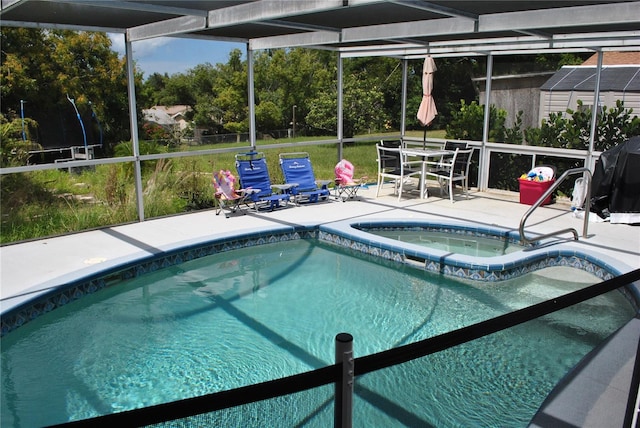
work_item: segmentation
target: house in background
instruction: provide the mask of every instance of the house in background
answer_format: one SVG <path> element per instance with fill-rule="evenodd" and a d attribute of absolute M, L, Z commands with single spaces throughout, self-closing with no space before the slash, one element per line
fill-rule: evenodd
<path fill-rule="evenodd" d="M 182 131 L 187 128 L 190 124 L 186 117 L 187 113 L 191 111 L 191 107 L 187 105 L 176 105 L 172 106 L 154 106 L 149 109 L 142 110 L 144 121 L 155 123 L 161 126 L 170 128 L 173 130 Z"/>
<path fill-rule="evenodd" d="M 156 106 L 156 108 L 166 109 L 165 110 L 174 120 L 176 124 L 181 131 L 186 129 L 190 124 L 190 122 L 187 118 L 187 114 L 192 110 L 190 106 L 186 105 L 175 105 L 171 106 Z"/>
<path fill-rule="evenodd" d="M 567 109 L 578 110 L 578 100 L 581 100 L 585 109 L 591 109 L 594 102 L 594 93 L 596 81 L 597 54 L 594 54 L 580 66 L 564 66 L 540 87 L 539 112 L 538 125 L 542 119 L 548 118 L 550 113 L 560 113 L 565 114 Z M 640 113 L 640 52 L 635 51 L 627 52 L 604 52 L 601 74 L 599 102 L 600 108 L 611 108 L 616 106 L 616 100 L 623 101 L 625 109 L 633 109 L 633 115 L 637 117 Z"/>

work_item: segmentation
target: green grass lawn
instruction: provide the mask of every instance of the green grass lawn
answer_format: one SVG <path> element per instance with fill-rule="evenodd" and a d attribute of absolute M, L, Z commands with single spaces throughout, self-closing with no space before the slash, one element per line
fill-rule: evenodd
<path fill-rule="evenodd" d="M 13 174 L 2 178 L 0 244 L 39 238 L 135 221 L 138 219 L 136 197 L 133 179 L 133 165 L 129 163 L 95 166 L 70 173 L 65 169 Z M 231 152 L 142 162 L 145 219 L 180 213 L 195 209 L 212 208 L 214 201 L 214 194 L 211 184 L 211 175 L 214 170 L 229 169 L 235 174 L 235 152 Z M 265 152 L 272 182 L 277 184 L 284 182 L 279 163 L 279 153 L 309 152 L 317 179 L 334 179 L 334 166 L 339 160 L 336 144 L 294 146 L 296 142 L 305 142 L 330 139 L 335 137 L 323 137 L 313 138 L 299 137 L 295 139 L 263 140 L 257 142 L 257 149 Z M 342 157 L 354 163 L 356 178 L 367 176 L 369 182 L 375 182 L 377 174 L 376 145 L 386 134 L 374 134 L 370 140 L 344 144 Z M 246 143 L 225 143 L 213 145 L 181 147 L 176 150 L 201 150 L 246 147 Z M 428 137 L 443 138 L 445 131 L 428 131 Z M 292 147 L 268 149 L 267 145 L 294 143 Z M 406 134 L 421 139 L 424 131 L 413 131 Z"/>
<path fill-rule="evenodd" d="M 299 137 L 294 139 L 266 140 L 257 141 L 257 150 L 265 152 L 272 181 L 279 184 L 284 180 L 279 166 L 278 157 L 280 153 L 303 152 L 309 153 L 314 169 L 317 179 L 334 179 L 334 166 L 339 160 L 336 145 L 325 145 L 292 147 L 273 149 L 262 148 L 262 146 L 281 143 L 311 142 L 315 138 Z M 344 143 L 342 157 L 354 164 L 356 177 L 368 176 L 372 181 L 376 181 L 377 171 L 377 155 L 375 146 L 381 139 L 385 138 L 385 134 L 372 134 L 365 137 L 371 137 L 371 140 L 353 143 Z M 217 169 L 228 169 L 235 172 L 233 153 L 221 153 L 209 162 Z M 194 150 L 225 148 L 237 146 L 237 142 L 196 147 Z M 429 130 L 426 135 L 430 138 L 444 138 L 445 130 Z M 422 139 L 425 131 L 408 131 L 405 135 Z M 333 137 L 317 137 L 316 140 L 325 140 Z"/>

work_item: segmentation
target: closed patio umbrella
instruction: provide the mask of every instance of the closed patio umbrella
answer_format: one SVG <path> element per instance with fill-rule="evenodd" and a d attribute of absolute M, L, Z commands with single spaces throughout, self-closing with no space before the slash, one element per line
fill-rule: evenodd
<path fill-rule="evenodd" d="M 437 69 L 434 61 L 431 56 L 427 56 L 424 60 L 422 81 L 423 87 L 423 97 L 417 113 L 417 118 L 421 125 L 425 126 L 425 141 L 426 139 L 426 128 L 434 119 L 437 114 L 437 111 L 435 103 L 431 94 L 433 87 L 433 74 Z"/>

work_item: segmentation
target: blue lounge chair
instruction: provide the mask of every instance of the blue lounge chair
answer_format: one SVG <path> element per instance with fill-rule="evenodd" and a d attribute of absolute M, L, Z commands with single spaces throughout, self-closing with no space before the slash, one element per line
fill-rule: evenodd
<path fill-rule="evenodd" d="M 251 153 L 238 154 L 235 156 L 236 162 L 236 167 L 240 180 L 241 185 L 245 190 L 247 197 L 254 205 L 255 210 L 265 209 L 272 210 L 281 206 L 281 202 L 285 207 L 291 199 L 290 191 L 293 186 L 289 184 L 277 185 L 272 184 L 268 170 L 265 155 L 261 152 L 249 152 Z"/>
<path fill-rule="evenodd" d="M 322 180 L 316 181 L 315 176 L 308 153 L 304 152 L 298 153 L 287 153 L 279 155 L 280 160 L 280 164 L 284 177 L 286 183 L 295 185 L 291 188 L 291 192 L 294 196 L 296 203 L 312 202 L 311 203 L 329 199 L 330 191 L 327 185 L 333 180 Z"/>

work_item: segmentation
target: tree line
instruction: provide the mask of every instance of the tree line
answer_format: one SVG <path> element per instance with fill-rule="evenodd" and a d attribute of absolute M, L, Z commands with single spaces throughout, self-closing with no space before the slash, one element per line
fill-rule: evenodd
<path fill-rule="evenodd" d="M 60 147 L 83 144 L 75 109 L 76 107 L 86 128 L 86 138 L 91 145 L 103 142 L 107 148 L 130 139 L 126 63 L 111 47 L 111 42 L 105 33 L 2 27 L 0 31 L 1 50 L 1 112 L 5 122 L 24 116 L 29 119 L 27 133 L 30 141 L 46 147 Z M 336 134 L 337 88 L 337 53 L 296 48 L 261 51 L 254 53 L 255 110 L 257 129 L 263 133 L 292 127 L 294 113 L 298 132 L 308 135 Z M 232 50 L 226 63 L 203 63 L 185 72 L 171 75 L 156 73 L 146 77 L 137 70 L 134 74 L 139 119 L 141 110 L 156 105 L 187 105 L 191 107 L 191 119 L 197 128 L 212 133 L 248 132 L 249 116 L 247 88 L 247 63 L 240 50 Z M 344 135 L 349 136 L 359 133 L 398 129 L 400 120 L 402 69 L 400 60 L 389 58 L 357 58 L 344 60 Z M 439 66 L 446 71 L 437 75 L 434 96 L 438 97 L 440 114 L 434 127 L 443 122 L 460 99 L 475 100 L 475 91 L 470 79 L 472 62 L 465 61 L 442 60 Z M 421 96 L 421 61 L 410 62 L 408 111 L 417 111 Z M 409 115 L 409 128 L 418 126 L 416 119 Z"/>
<path fill-rule="evenodd" d="M 267 135 L 272 130 L 293 128 L 294 114 L 296 132 L 305 135 L 337 135 L 337 53 L 326 51 L 295 48 L 259 51 L 254 53 L 254 76 L 256 128 Z M 202 64 L 183 73 L 173 75 L 154 73 L 144 81 L 143 95 L 148 105 L 188 105 L 192 107 L 192 119 L 196 126 L 216 133 L 248 131 L 247 64 L 242 58 L 242 51 L 235 49 L 230 54 L 226 64 Z M 399 129 L 401 112 L 402 68 L 400 60 L 391 58 L 352 58 L 343 61 L 343 132 L 346 137 L 364 133 Z M 436 86 L 434 95 L 439 101 L 440 115 L 437 120 L 444 123 L 452 108 L 462 99 L 474 100 L 476 95 L 471 79 L 470 63 L 443 60 L 451 63 L 446 72 L 436 78 L 441 87 Z M 421 81 L 422 61 L 412 61 L 409 68 L 408 111 L 417 111 L 422 95 Z M 417 119 L 408 115 L 408 129 L 419 127 Z M 438 121 L 431 126 L 438 127 Z"/>
<path fill-rule="evenodd" d="M 75 145 L 102 143 L 106 154 L 111 155 L 116 144 L 130 139 L 126 62 L 112 49 L 110 40 L 105 33 L 2 27 L 0 31 L 1 45 L 1 119 L 5 124 L 26 116 L 26 130 L 16 135 L 16 126 L 9 127 L 14 138 L 3 138 L 3 159 L 25 140 L 46 147 L 64 147 Z M 329 51 L 293 48 L 258 51 L 254 53 L 255 116 L 258 133 L 280 136 L 273 131 L 291 128 L 295 125 L 297 135 L 337 135 L 337 53 Z M 141 110 L 156 105 L 187 105 L 191 107 L 188 118 L 195 127 L 187 132 L 211 134 L 248 132 L 249 126 L 247 63 L 238 49 L 230 52 L 226 63 L 203 63 L 185 72 L 171 75 L 156 73 L 146 77 L 137 70 L 134 75 L 141 139 L 151 130 L 143 128 Z M 344 59 L 343 64 L 343 132 L 345 137 L 367 133 L 400 130 L 402 99 L 402 61 L 396 58 L 366 57 Z M 459 114 L 461 107 L 478 100 L 472 77 L 485 75 L 486 61 L 484 57 L 438 58 L 433 93 L 439 113 L 430 128 L 445 129 Z M 497 73 L 516 73 L 520 70 L 556 70 L 561 64 L 578 63 L 584 59 L 575 55 L 529 55 L 516 57 L 495 57 L 493 66 Z M 422 59 L 408 61 L 407 129 L 421 129 L 415 116 L 422 97 Z M 85 136 L 81 135 L 76 108 L 85 127 Z M 13 148 L 6 145 L 13 140 Z"/>

